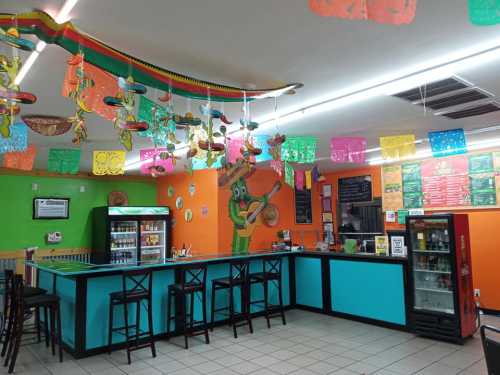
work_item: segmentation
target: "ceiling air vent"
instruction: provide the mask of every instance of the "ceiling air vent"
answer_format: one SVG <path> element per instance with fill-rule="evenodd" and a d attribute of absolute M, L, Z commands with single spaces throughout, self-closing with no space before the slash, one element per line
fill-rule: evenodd
<path fill-rule="evenodd" d="M 480 105 L 476 106 L 469 107 L 459 110 L 451 112 L 440 113 L 435 115 L 440 115 L 452 119 L 459 119 L 476 116 L 482 115 L 493 112 L 500 111 L 500 105 L 495 102 L 490 102 L 488 103 L 484 103 Z"/>
<path fill-rule="evenodd" d="M 420 101 L 424 97 L 428 99 L 438 95 L 449 93 L 454 91 L 470 87 L 468 84 L 453 77 L 432 83 L 422 86 L 403 92 L 394 95 L 394 96 L 411 102 Z"/>
<path fill-rule="evenodd" d="M 393 95 L 393 96 L 410 102 L 415 105 L 424 106 L 428 109 L 432 110 L 436 116 L 443 116 L 452 119 L 457 119 L 481 115 L 500 110 L 500 105 L 492 100 L 494 95 L 458 77 L 452 77 L 440 81 L 431 83 L 426 85 Z"/>

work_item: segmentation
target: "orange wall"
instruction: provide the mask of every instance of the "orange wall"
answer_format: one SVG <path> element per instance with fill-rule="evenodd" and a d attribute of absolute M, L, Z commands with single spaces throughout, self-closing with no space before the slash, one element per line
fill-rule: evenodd
<path fill-rule="evenodd" d="M 158 203 L 161 205 L 166 205 L 171 208 L 175 224 L 172 232 L 172 244 L 178 249 L 182 248 L 183 243 L 187 246 L 192 246 L 192 251 L 193 255 L 202 253 L 207 254 L 217 254 L 219 249 L 218 244 L 218 203 L 217 172 L 214 170 L 203 170 L 201 171 L 195 171 L 192 177 L 186 173 L 180 173 L 159 178 L 158 181 Z M 193 219 L 189 223 L 184 220 L 185 209 L 191 209 L 193 213 Z M 184 199 L 184 204 L 182 209 L 177 209 L 175 205 L 176 198 L 180 196 Z M 167 194 L 167 190 L 169 185 L 173 186 L 175 193 L 173 197 L 169 198 Z M 194 183 L 196 191 L 194 195 L 190 196 L 188 190 L 190 183 Z M 201 211 L 203 206 L 208 207 L 208 215 L 203 217 Z"/>
<path fill-rule="evenodd" d="M 230 193 L 229 187 L 219 189 L 217 185 L 217 172 L 212 170 L 195 172 L 193 177 L 183 173 L 158 179 L 158 201 L 171 207 L 177 223 L 173 231 L 174 246 L 179 247 L 184 243 L 193 245 L 194 253 L 214 253 L 228 252 L 231 248 L 233 225 L 228 215 L 228 204 Z M 462 211 L 469 214 L 469 218 L 472 253 L 474 287 L 481 290 L 481 305 L 485 308 L 500 310 L 500 273 L 498 269 L 500 254 L 500 238 L 498 234 L 500 219 L 500 209 Z M 306 246 L 313 246 L 316 240 L 315 231 L 321 230 L 319 185 L 313 186 L 313 225 L 297 225 L 294 221 L 294 191 L 284 184 L 280 190 L 270 201 L 277 205 L 280 213 L 280 219 L 277 227 L 269 228 L 263 225 L 256 228 L 250 245 L 251 250 L 267 248 L 277 239 L 276 232 L 281 229 L 291 229 L 294 242 L 300 244 L 300 232 L 304 232 Z M 332 206 L 336 210 L 339 178 L 366 175 L 372 175 L 372 197 L 381 197 L 381 167 L 367 167 L 357 169 L 325 174 L 326 182 L 333 185 L 333 193 Z M 250 194 L 258 196 L 269 192 L 279 177 L 271 170 L 258 170 L 247 182 Z M 184 199 L 184 208 L 192 208 L 194 217 L 191 223 L 184 222 L 184 209 L 178 211 L 175 207 L 175 197 L 181 195 Z M 174 198 L 167 198 L 167 188 L 170 183 L 176 189 Z M 189 196 L 188 187 L 191 182 L 195 182 L 196 190 L 194 197 Z M 208 205 L 209 211 L 207 218 L 201 218 L 201 209 L 202 205 Z M 385 223 L 385 229 L 401 229 L 405 227 L 395 224 Z M 335 228 L 338 225 L 334 214 Z"/>
<path fill-rule="evenodd" d="M 316 231 L 320 229 L 320 204 L 318 195 L 313 193 L 312 201 L 313 207 L 313 223 L 309 225 L 299 224 L 295 224 L 294 199 L 294 189 L 283 183 L 281 189 L 271 198 L 270 202 L 276 205 L 279 211 L 279 220 L 277 226 L 273 227 L 268 227 L 264 225 L 257 226 L 251 240 L 250 246 L 250 250 L 265 249 L 270 248 L 273 241 L 278 241 L 277 232 L 285 228 L 291 230 L 292 240 L 296 243 L 301 243 L 300 239 L 301 234 L 304 233 L 304 241 L 307 246 L 312 247 L 316 242 Z M 228 203 L 231 195 L 230 186 L 219 189 L 219 202 L 221 203 L 219 221 L 220 234 L 219 237 L 219 245 L 222 251 L 227 251 L 231 250 L 233 231 L 233 224 L 229 217 L 228 210 Z M 274 171 L 258 169 L 247 181 L 247 185 L 249 193 L 254 196 L 261 196 L 270 192 L 275 182 L 280 180 L 278 175 Z"/>

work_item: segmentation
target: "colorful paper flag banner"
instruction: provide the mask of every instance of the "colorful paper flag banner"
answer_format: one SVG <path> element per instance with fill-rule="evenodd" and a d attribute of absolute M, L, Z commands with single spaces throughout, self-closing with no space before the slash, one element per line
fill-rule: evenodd
<path fill-rule="evenodd" d="M 397 160 L 406 158 L 415 155 L 416 151 L 415 141 L 415 137 L 412 133 L 407 135 L 389 136 L 384 137 L 380 137 L 380 143 L 382 158 L 387 159 Z"/>
<path fill-rule="evenodd" d="M 83 68 L 86 77 L 92 80 L 94 84 L 84 89 L 82 96 L 82 101 L 81 105 L 89 112 L 93 112 L 110 121 L 114 121 L 116 114 L 116 108 L 109 106 L 104 103 L 104 98 L 107 96 L 115 97 L 120 90 L 117 81 L 116 77 L 85 61 L 79 64 L 69 64 L 64 79 L 62 89 L 62 96 L 69 97 L 70 93 L 77 91 L 76 86 L 78 82 L 77 73 L 78 68 Z"/>
<path fill-rule="evenodd" d="M 142 163 L 140 169 L 142 174 L 149 175 L 151 174 L 151 167 L 155 166 L 159 166 L 164 168 L 166 173 L 170 173 L 174 171 L 173 161 L 171 158 L 164 160 L 160 158 L 160 153 L 167 152 L 167 148 L 159 148 L 155 149 L 153 148 L 151 149 L 144 149 L 140 150 L 140 159 Z"/>
<path fill-rule="evenodd" d="M 309 170 L 305 171 L 305 173 L 306 189 L 310 190 L 312 187 L 312 171 L 310 170 Z"/>
<path fill-rule="evenodd" d="M 295 185 L 294 169 L 293 168 L 289 163 L 285 161 L 284 164 L 285 183 L 292 187 L 292 189 Z"/>
<path fill-rule="evenodd" d="M 242 155 L 240 151 L 240 149 L 244 147 L 244 145 L 245 141 L 244 141 L 243 137 L 232 137 L 232 138 L 228 140 L 228 162 L 232 164 L 236 163 L 237 159 L 242 159 Z"/>
<path fill-rule="evenodd" d="M 252 136 L 253 140 L 253 146 L 262 150 L 261 154 L 255 156 L 255 161 L 258 163 L 268 161 L 273 159 L 273 158 L 270 152 L 270 147 L 268 143 L 267 142 L 270 138 L 270 136 L 266 135 L 254 135 Z"/>
<path fill-rule="evenodd" d="M 49 172 L 75 174 L 79 172 L 79 168 L 81 153 L 81 149 L 50 149 L 48 157 L 48 164 L 47 169 Z"/>
<path fill-rule="evenodd" d="M 28 147 L 27 140 L 28 133 L 28 129 L 26 125 L 22 123 L 17 123 L 10 126 L 10 137 L 6 138 L 0 136 L 0 153 L 13 152 L 18 151 L 24 151 Z"/>
<path fill-rule="evenodd" d="M 466 141 L 465 134 L 463 129 L 451 129 L 453 130 L 439 131 L 429 132 L 428 136 L 431 147 L 432 152 L 434 157 L 440 157 L 461 154 L 467 153 L 467 146 Z"/>
<path fill-rule="evenodd" d="M 168 140 L 168 129 L 163 126 L 157 126 L 155 129 L 155 116 L 156 118 L 156 125 L 160 125 L 161 119 L 170 115 L 168 109 L 156 103 L 145 96 L 141 95 L 139 100 L 138 113 L 137 117 L 139 121 L 143 121 L 147 122 L 149 126 L 148 130 L 136 133 L 142 137 L 148 137 L 152 139 L 153 143 L 158 144 L 166 144 Z"/>
<path fill-rule="evenodd" d="M 330 144 L 331 152 L 331 160 L 335 163 L 365 163 L 365 158 L 367 143 L 366 138 L 362 137 L 333 137 Z"/>
<path fill-rule="evenodd" d="M 316 159 L 316 154 L 317 138 L 308 136 L 288 136 L 282 146 L 281 153 L 281 159 L 284 161 L 300 163 L 314 163 Z"/>
<path fill-rule="evenodd" d="M 476 25 L 483 26 L 495 25 L 500 23 L 500 1 L 496 0 L 468 0 L 468 9 L 470 22 Z"/>
<path fill-rule="evenodd" d="M 120 175 L 125 173 L 124 166 L 125 168 L 126 152 L 121 150 L 117 151 L 93 151 L 93 175 Z"/>
<path fill-rule="evenodd" d="M 320 16 L 341 18 L 355 20 L 371 20 L 379 23 L 399 25 L 411 23 L 415 17 L 417 0 L 320 0 L 309 0 L 309 6 L 312 11 Z"/>
<path fill-rule="evenodd" d="M 34 162 L 36 155 L 36 147 L 33 145 L 29 145 L 25 151 L 17 152 L 9 152 L 4 154 L 3 159 L 3 167 L 8 168 L 29 171 L 33 169 Z"/>
<path fill-rule="evenodd" d="M 294 172 L 295 176 L 295 188 L 300 191 L 304 190 L 305 178 L 305 174 L 303 170 L 298 170 Z"/>

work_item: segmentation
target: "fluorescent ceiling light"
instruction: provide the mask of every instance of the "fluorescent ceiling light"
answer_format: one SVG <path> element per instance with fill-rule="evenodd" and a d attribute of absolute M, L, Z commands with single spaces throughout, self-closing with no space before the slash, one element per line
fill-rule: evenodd
<path fill-rule="evenodd" d="M 266 115 L 256 119 L 262 126 L 258 129 L 263 130 L 272 126 L 276 123 L 280 125 L 296 120 L 305 116 L 320 113 L 382 95 L 390 95 L 449 77 L 457 73 L 495 60 L 500 58 L 500 39 L 495 39 L 486 43 L 475 45 L 470 48 L 449 54 L 423 63 L 390 75 L 380 76 L 372 80 L 364 82 L 346 89 L 309 101 L 304 104 Z"/>
<path fill-rule="evenodd" d="M 43 41 L 39 41 L 36 46 L 36 48 L 30 55 L 24 63 L 21 69 L 18 73 L 14 81 L 14 85 L 19 85 L 25 77 L 41 53 L 45 48 L 47 44 Z M 58 24 L 63 23 L 69 20 L 68 17 L 69 13 L 74 7 L 79 0 L 66 0 L 66 1 L 59 12 L 55 19 Z"/>

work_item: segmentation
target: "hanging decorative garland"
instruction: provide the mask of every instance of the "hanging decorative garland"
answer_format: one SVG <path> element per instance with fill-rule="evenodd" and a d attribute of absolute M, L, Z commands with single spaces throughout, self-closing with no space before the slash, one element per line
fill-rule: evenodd
<path fill-rule="evenodd" d="M 33 11 L 16 15 L 0 13 L 0 28 L 7 29 L 17 26 L 20 33 L 27 34 L 34 34 L 41 40 L 49 44 L 56 44 L 73 54 L 83 52 L 90 63 L 116 76 L 123 77 L 133 76 L 135 82 L 170 93 L 186 97 L 198 99 L 209 99 L 215 101 L 243 101 L 244 97 L 250 100 L 287 94 L 293 94 L 302 84 L 291 84 L 271 89 L 249 90 L 212 83 L 185 76 L 153 65 L 142 60 L 119 51 L 76 29 L 71 22 L 59 24 L 49 15 L 41 11 Z"/>
<path fill-rule="evenodd" d="M 10 128 L 14 121 L 16 115 L 20 113 L 20 108 L 19 104 L 30 104 L 35 103 L 37 99 L 35 95 L 27 92 L 21 92 L 19 86 L 15 84 L 15 79 L 22 66 L 21 59 L 17 56 L 9 57 L 4 55 L 0 55 L 0 136 L 6 138 L 10 137 L 11 133 Z M 14 43 L 14 40 L 11 36 L 10 39 L 0 38 L 0 40 L 14 47 L 20 43 Z"/>
<path fill-rule="evenodd" d="M 146 94 L 146 87 L 140 84 L 135 83 L 132 77 L 130 75 L 126 80 L 122 77 L 118 77 L 118 84 L 121 90 L 115 97 L 107 96 L 104 99 L 104 103 L 108 105 L 108 106 L 117 107 L 116 116 L 114 122 L 114 126 L 118 131 L 120 143 L 124 146 L 127 151 L 131 151 L 133 146 L 132 139 L 132 132 L 140 132 L 148 130 L 149 126 L 147 122 L 137 121 L 134 114 L 135 110 L 135 94 Z"/>

